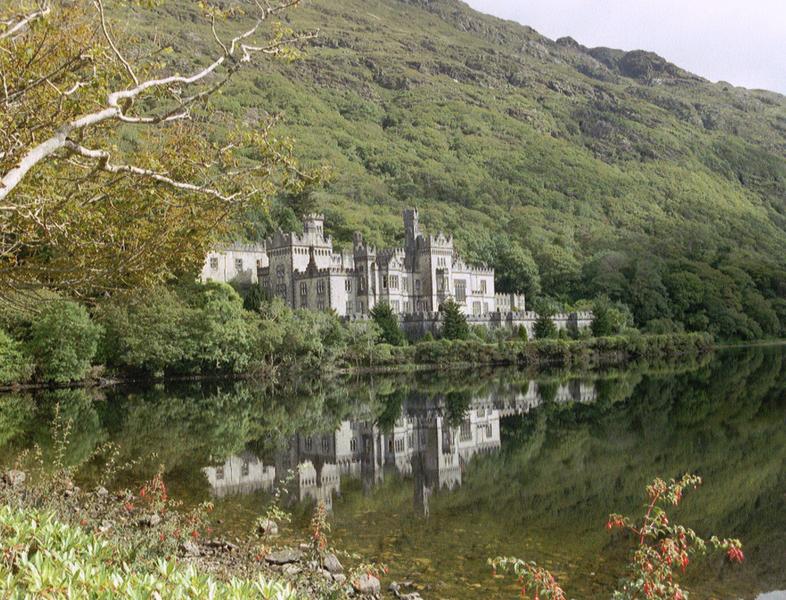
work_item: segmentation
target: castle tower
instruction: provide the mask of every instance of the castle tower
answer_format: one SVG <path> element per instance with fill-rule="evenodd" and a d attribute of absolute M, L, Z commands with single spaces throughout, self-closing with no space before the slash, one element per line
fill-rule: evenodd
<path fill-rule="evenodd" d="M 305 216 L 303 220 L 304 232 L 307 235 L 312 235 L 318 237 L 322 237 L 324 234 L 324 215 L 312 213 Z"/>
<path fill-rule="evenodd" d="M 408 250 L 414 250 L 417 238 L 420 234 L 419 223 L 419 217 L 417 209 L 413 208 L 403 210 L 403 217 L 405 232 L 405 248 Z"/>

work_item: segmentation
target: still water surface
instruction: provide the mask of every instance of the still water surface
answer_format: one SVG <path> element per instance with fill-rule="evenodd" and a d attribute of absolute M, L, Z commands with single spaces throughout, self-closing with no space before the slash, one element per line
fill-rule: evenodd
<path fill-rule="evenodd" d="M 699 473 L 706 481 L 673 516 L 702 533 L 742 538 L 748 561 L 734 568 L 719 560 L 706 560 L 685 582 L 695 598 L 755 598 L 758 594 L 786 588 L 786 352 L 780 346 L 720 352 L 704 363 L 673 368 L 638 367 L 619 372 L 578 376 L 570 373 L 530 374 L 509 370 L 347 379 L 336 382 L 301 382 L 297 385 L 202 384 L 112 390 L 101 395 L 74 390 L 41 394 L 0 396 L 0 456 L 7 458 L 36 442 L 47 447 L 53 405 L 58 401 L 63 415 L 75 422 L 68 459 L 79 461 L 105 440 L 119 443 L 125 459 L 141 460 L 125 483 L 136 483 L 162 463 L 173 494 L 191 505 L 212 498 L 226 535 L 245 535 L 270 501 L 272 491 L 293 472 L 286 498 L 294 520 L 283 533 L 284 541 L 303 538 L 314 502 L 323 501 L 331 512 L 332 541 L 336 546 L 388 564 L 393 579 L 419 582 L 424 598 L 517 598 L 516 588 L 491 578 L 486 558 L 504 553 L 535 560 L 553 571 L 572 598 L 606 598 L 618 578 L 627 547 L 603 528 L 608 512 L 636 512 L 642 501 L 644 486 L 655 476 L 676 477 L 685 472 Z"/>

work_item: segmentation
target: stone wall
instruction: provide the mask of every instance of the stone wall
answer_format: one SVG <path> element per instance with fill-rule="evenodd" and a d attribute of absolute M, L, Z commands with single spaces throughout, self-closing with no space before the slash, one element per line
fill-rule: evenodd
<path fill-rule="evenodd" d="M 537 312 L 496 312 L 480 315 L 467 315 L 467 321 L 470 326 L 477 325 L 493 329 L 504 328 L 511 330 L 524 325 L 530 339 L 534 338 L 534 325 L 538 318 Z M 410 339 L 418 339 L 429 332 L 436 337 L 441 327 L 441 312 L 430 312 L 418 314 L 402 315 L 400 319 L 401 328 Z M 556 314 L 552 318 L 558 330 L 580 330 L 590 326 L 593 318 L 592 312 L 588 311 Z"/>

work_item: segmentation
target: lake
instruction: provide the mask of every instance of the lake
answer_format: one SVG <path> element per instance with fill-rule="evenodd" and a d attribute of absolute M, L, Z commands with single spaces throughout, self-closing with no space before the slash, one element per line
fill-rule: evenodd
<path fill-rule="evenodd" d="M 247 533 L 270 501 L 272 492 L 287 481 L 285 501 L 294 518 L 282 532 L 283 542 L 303 538 L 315 502 L 324 502 L 330 511 L 332 545 L 388 564 L 391 579 L 416 581 L 424 598 L 518 598 L 512 582 L 492 578 L 486 559 L 503 553 L 533 560 L 553 571 L 571 598 L 607 597 L 621 573 L 628 546 L 604 528 L 609 512 L 635 514 L 643 503 L 645 485 L 654 477 L 677 477 L 688 471 L 706 480 L 671 516 L 703 534 L 742 538 L 747 559 L 741 567 L 710 558 L 690 571 L 685 583 L 694 598 L 755 598 L 762 593 L 786 589 L 786 348 L 774 346 L 720 351 L 700 364 L 642 365 L 599 373 L 538 373 L 504 370 L 351 377 L 331 381 L 191 383 L 87 391 L 73 390 L 0 396 L 0 452 L 5 462 L 34 443 L 51 450 L 51 422 L 57 405 L 61 419 L 73 420 L 66 459 L 79 462 L 108 440 L 119 445 L 121 461 L 135 461 L 118 484 L 136 485 L 163 464 L 171 493 L 189 505 L 213 499 L 220 530 L 229 537 Z M 83 477 L 95 479 L 101 466 L 90 462 Z"/>

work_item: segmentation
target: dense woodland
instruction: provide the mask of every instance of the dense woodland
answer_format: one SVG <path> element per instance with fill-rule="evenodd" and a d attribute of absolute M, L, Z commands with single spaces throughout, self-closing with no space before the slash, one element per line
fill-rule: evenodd
<path fill-rule="evenodd" d="M 708 330 L 722 338 L 749 339 L 784 335 L 786 312 L 786 100 L 778 94 L 707 82 L 650 53 L 584 48 L 569 38 L 552 42 L 526 27 L 481 15 L 457 1 L 312 0 L 287 13 L 287 24 L 296 29 L 321 29 L 301 60 L 244 71 L 214 104 L 227 122 L 255 128 L 269 111 L 283 113 L 277 129 L 294 139 L 297 154 L 306 165 L 331 167 L 327 185 L 309 193 L 277 196 L 269 210 L 253 209 L 239 219 L 235 236 L 258 240 L 277 227 L 296 230 L 300 213 L 314 209 L 325 211 L 328 228 L 338 242 L 346 244 L 355 228 L 379 245 L 401 242 L 400 210 L 417 205 L 428 229 L 452 231 L 459 249 L 471 258 L 491 263 L 498 271 L 500 291 L 526 291 L 534 306 L 571 303 L 603 293 L 631 308 L 636 325 L 650 331 Z M 166 40 L 183 60 L 209 47 L 210 33 L 187 2 L 169 2 L 156 9 L 156 20 L 141 11 L 129 15 L 129 30 Z"/>

